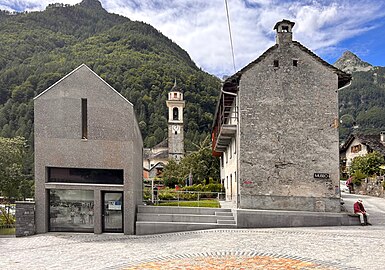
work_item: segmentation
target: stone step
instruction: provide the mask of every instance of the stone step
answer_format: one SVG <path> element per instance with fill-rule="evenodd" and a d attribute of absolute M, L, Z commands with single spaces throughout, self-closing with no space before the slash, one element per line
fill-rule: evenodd
<path fill-rule="evenodd" d="M 234 216 L 232 215 L 230 216 L 216 216 L 216 219 L 219 220 L 234 220 Z"/>
<path fill-rule="evenodd" d="M 219 217 L 233 217 L 233 213 L 231 212 L 215 212 L 215 215 Z"/>
<path fill-rule="evenodd" d="M 213 215 L 203 215 L 181 214 L 165 214 L 145 213 L 138 213 L 137 217 L 137 221 L 143 221 L 164 222 L 181 222 L 202 223 L 216 223 L 217 221 L 217 216 Z"/>
<path fill-rule="evenodd" d="M 234 219 L 230 220 L 222 220 L 218 219 L 217 222 L 219 224 L 232 224 L 236 225 L 236 223 Z"/>
<path fill-rule="evenodd" d="M 175 222 L 160 222 L 140 221 L 136 221 L 136 234 L 139 235 L 157 234 L 164 233 L 187 231 L 204 230 L 210 229 L 227 228 L 235 229 L 237 225 L 233 224 L 228 224 L 206 223 L 197 223 Z"/>

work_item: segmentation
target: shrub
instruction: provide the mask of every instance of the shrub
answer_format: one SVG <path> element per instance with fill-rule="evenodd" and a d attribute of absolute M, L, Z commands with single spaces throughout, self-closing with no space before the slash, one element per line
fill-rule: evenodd
<path fill-rule="evenodd" d="M 15 224 L 16 220 L 16 218 L 12 215 L 7 213 L 5 209 L 4 208 L 0 208 L 0 226 L 3 225 L 8 225 Z"/>
<path fill-rule="evenodd" d="M 222 185 L 217 183 L 218 184 L 212 183 L 210 184 L 209 184 L 205 186 L 204 187 L 204 191 L 211 192 L 221 192 L 222 188 Z"/>
<path fill-rule="evenodd" d="M 360 170 L 356 170 L 353 175 L 353 177 L 352 181 L 354 185 L 360 186 L 361 184 L 362 179 L 364 179 L 368 176 L 360 171 Z"/>

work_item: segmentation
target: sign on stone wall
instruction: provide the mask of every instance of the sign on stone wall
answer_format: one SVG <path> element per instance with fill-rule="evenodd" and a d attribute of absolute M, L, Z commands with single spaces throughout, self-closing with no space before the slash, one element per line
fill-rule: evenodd
<path fill-rule="evenodd" d="M 330 177 L 331 176 L 327 173 L 314 173 L 314 178 L 325 179 L 329 179 Z"/>

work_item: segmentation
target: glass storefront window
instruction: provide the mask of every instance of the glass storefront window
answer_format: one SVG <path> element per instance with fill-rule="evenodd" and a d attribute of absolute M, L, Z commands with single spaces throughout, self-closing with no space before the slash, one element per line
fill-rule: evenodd
<path fill-rule="evenodd" d="M 91 190 L 71 190 L 51 189 L 49 192 L 49 198 L 50 204 L 49 208 L 50 218 L 49 217 L 50 231 L 63 231 L 86 232 L 94 232 L 94 192 Z"/>

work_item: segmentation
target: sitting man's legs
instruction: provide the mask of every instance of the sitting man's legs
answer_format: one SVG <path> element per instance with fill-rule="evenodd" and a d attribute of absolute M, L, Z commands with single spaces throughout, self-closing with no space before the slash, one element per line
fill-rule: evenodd
<path fill-rule="evenodd" d="M 366 223 L 366 221 L 363 213 L 356 213 L 359 215 L 360 219 L 360 221 L 361 225 L 365 225 Z"/>
<path fill-rule="evenodd" d="M 365 224 L 366 225 L 371 225 L 373 224 L 369 223 L 368 218 L 369 214 L 366 213 L 362 216 L 364 216 Z"/>

